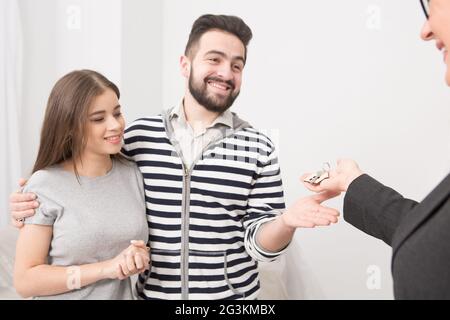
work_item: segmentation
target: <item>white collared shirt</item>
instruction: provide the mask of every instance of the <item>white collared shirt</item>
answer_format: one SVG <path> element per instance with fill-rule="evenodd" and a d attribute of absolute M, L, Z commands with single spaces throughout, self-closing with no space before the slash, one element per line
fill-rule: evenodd
<path fill-rule="evenodd" d="M 194 161 L 211 142 L 220 137 L 223 133 L 221 129 L 226 128 L 232 129 L 233 125 L 233 116 L 230 110 L 227 110 L 221 114 L 207 127 L 201 132 L 194 132 L 192 126 L 187 122 L 183 102 L 181 102 L 178 107 L 174 108 L 170 115 L 170 120 L 174 130 L 174 137 L 179 145 L 182 152 L 181 157 L 186 167 L 190 168 Z"/>

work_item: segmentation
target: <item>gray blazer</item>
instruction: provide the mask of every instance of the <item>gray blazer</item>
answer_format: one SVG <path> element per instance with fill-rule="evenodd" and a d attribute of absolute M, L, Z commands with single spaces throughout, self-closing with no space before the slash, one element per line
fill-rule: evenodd
<path fill-rule="evenodd" d="M 382 240 L 392 247 L 392 255 L 391 268 L 394 284 L 394 294 L 396 299 L 450 299 L 450 174 L 420 203 L 402 197 L 399 193 L 365 174 L 352 181 L 347 191 L 344 201 L 344 219 L 351 224 L 362 231 Z"/>

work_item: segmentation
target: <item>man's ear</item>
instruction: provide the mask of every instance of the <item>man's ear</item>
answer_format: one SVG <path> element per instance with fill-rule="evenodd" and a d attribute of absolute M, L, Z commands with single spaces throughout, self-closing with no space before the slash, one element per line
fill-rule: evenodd
<path fill-rule="evenodd" d="M 188 79 L 190 75 L 191 65 L 191 63 L 190 59 L 186 56 L 184 55 L 180 57 L 180 69 L 182 76 Z"/>

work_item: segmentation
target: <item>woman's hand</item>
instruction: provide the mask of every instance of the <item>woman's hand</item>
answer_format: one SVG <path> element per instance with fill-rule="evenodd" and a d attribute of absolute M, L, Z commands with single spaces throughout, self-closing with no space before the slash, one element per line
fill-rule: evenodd
<path fill-rule="evenodd" d="M 146 246 L 145 242 L 140 240 L 139 241 L 133 240 L 131 242 L 132 244 L 113 259 L 105 261 L 104 265 L 103 272 L 106 278 L 123 280 L 135 274 L 141 273 L 149 268 L 150 259 L 149 254 L 150 249 Z"/>
<path fill-rule="evenodd" d="M 327 192 L 335 193 L 346 192 L 349 186 L 355 179 L 363 174 L 358 165 L 354 160 L 348 159 L 341 159 L 337 161 L 337 165 L 336 169 L 329 171 L 329 178 L 322 181 L 318 184 L 312 184 L 304 181 L 305 178 L 311 174 L 306 174 L 301 177 L 302 182 L 305 186 L 309 190 L 317 193 L 326 191 Z"/>

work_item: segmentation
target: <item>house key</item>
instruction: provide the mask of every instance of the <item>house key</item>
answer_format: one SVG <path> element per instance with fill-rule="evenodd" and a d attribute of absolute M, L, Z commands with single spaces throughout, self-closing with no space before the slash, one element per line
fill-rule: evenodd
<path fill-rule="evenodd" d="M 310 175 L 304 179 L 304 181 L 312 184 L 318 184 L 329 177 L 329 172 L 331 168 L 330 164 L 327 162 L 328 163 L 324 163 L 323 169 L 316 172 Z"/>

